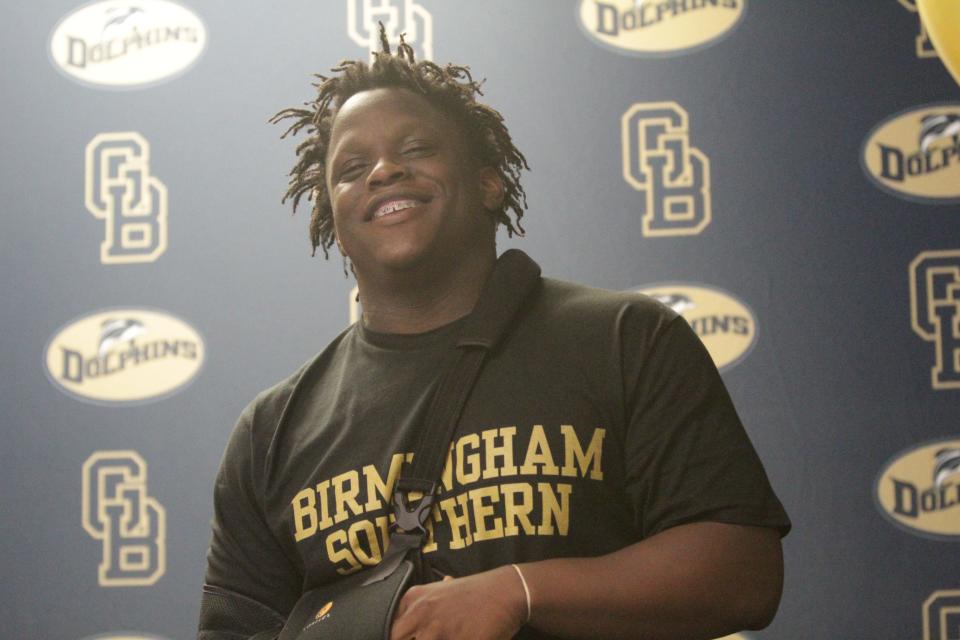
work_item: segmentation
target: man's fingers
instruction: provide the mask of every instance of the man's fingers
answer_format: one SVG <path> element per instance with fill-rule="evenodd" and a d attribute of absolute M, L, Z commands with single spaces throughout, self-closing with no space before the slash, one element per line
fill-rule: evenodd
<path fill-rule="evenodd" d="M 415 637 L 412 621 L 407 617 L 400 615 L 395 617 L 391 627 L 390 640 L 409 640 Z"/>
<path fill-rule="evenodd" d="M 409 640 L 415 637 L 416 625 L 415 615 L 410 615 L 410 609 L 416 598 L 417 591 L 417 587 L 413 587 L 406 592 L 402 597 L 395 613 L 394 619 L 391 625 L 391 631 L 390 640 Z"/>
<path fill-rule="evenodd" d="M 409 606 L 410 599 L 409 590 L 402 597 L 398 604 L 394 613 L 394 619 L 401 617 L 405 613 Z"/>

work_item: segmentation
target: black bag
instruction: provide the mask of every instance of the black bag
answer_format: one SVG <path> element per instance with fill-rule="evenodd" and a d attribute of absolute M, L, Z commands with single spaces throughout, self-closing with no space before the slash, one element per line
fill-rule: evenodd
<path fill-rule="evenodd" d="M 488 352 L 494 349 L 525 300 L 539 282 L 540 267 L 519 250 L 508 250 L 498 259 L 473 311 L 467 319 L 456 344 L 453 364 L 447 367 L 429 408 L 410 472 L 404 467 L 394 489 L 392 502 L 395 518 L 385 555 L 377 566 L 303 594 L 290 614 L 278 640 L 388 640 L 394 614 L 403 594 L 412 586 L 438 579 L 426 565 L 420 551 L 426 536 L 426 523 L 439 490 L 438 480 L 463 407 Z"/>
<path fill-rule="evenodd" d="M 361 572 L 342 579 L 324 588 L 307 592 L 299 599 L 289 617 L 279 640 L 312 640 L 317 639 L 356 640 L 389 639 L 390 626 L 396 608 L 404 592 L 415 583 L 415 568 L 413 560 L 405 559 L 386 579 L 364 586 L 368 572 Z"/>

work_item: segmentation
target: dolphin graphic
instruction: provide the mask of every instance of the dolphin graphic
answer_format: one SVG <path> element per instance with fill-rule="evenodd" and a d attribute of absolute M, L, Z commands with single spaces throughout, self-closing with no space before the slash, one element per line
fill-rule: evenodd
<path fill-rule="evenodd" d="M 651 296 L 652 298 L 669 307 L 676 313 L 681 315 L 686 311 L 695 308 L 696 304 L 686 295 L 673 293 L 675 294 L 660 294 Z"/>
<path fill-rule="evenodd" d="M 960 114 L 950 113 L 951 114 L 931 115 L 925 116 L 921 121 L 921 128 L 919 140 L 920 147 L 922 152 L 926 152 L 930 145 L 938 139 L 947 138 L 953 136 L 960 135 Z"/>
<path fill-rule="evenodd" d="M 107 11 L 108 18 L 103 27 L 101 32 L 101 36 L 111 27 L 121 25 L 136 14 L 141 14 L 145 13 L 143 9 L 135 6 L 130 6 L 124 10 L 122 9 L 111 9 Z M 115 14 L 111 18 L 109 14 Z"/>
<path fill-rule="evenodd" d="M 937 452 L 935 456 L 934 481 L 936 488 L 939 489 L 944 483 L 949 476 L 956 474 L 960 474 L 960 448 L 944 449 Z"/>
<path fill-rule="evenodd" d="M 101 328 L 101 332 L 98 353 L 102 357 L 107 353 L 118 343 L 131 341 L 138 336 L 146 332 L 143 325 L 139 320 L 129 319 L 110 319 L 103 322 Z"/>

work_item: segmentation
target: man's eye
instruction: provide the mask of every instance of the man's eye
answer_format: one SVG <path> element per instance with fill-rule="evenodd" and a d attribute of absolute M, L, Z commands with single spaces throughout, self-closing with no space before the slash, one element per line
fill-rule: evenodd
<path fill-rule="evenodd" d="M 354 179 L 362 173 L 364 165 L 361 163 L 356 163 L 348 165 L 341 168 L 339 180 L 344 181 L 349 181 Z"/>
<path fill-rule="evenodd" d="M 433 150 L 433 146 L 425 142 L 417 142 L 415 143 L 410 143 L 403 148 L 403 153 L 406 155 L 412 155 L 425 154 L 430 152 Z"/>

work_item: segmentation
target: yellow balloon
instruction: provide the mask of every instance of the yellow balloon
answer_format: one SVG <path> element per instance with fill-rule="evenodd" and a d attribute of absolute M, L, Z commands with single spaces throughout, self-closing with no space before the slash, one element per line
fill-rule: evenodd
<path fill-rule="evenodd" d="M 960 0 L 915 0 L 922 21 L 939 56 L 956 81 L 960 85 Z"/>

